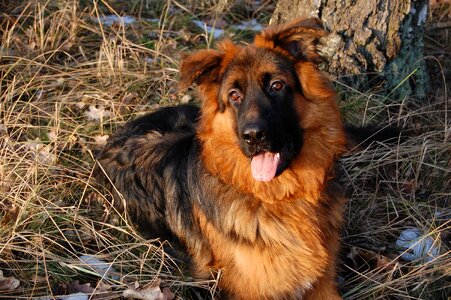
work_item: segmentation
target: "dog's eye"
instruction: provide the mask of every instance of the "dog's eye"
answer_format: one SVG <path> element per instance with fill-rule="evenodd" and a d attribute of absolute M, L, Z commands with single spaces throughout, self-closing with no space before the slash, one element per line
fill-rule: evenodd
<path fill-rule="evenodd" d="M 229 99 L 234 102 L 239 102 L 241 99 L 241 94 L 237 91 L 231 91 L 229 94 Z"/>
<path fill-rule="evenodd" d="M 282 90 L 285 85 L 282 81 L 277 81 L 279 80 L 275 81 L 271 84 L 271 90 L 275 91 L 279 91 Z"/>

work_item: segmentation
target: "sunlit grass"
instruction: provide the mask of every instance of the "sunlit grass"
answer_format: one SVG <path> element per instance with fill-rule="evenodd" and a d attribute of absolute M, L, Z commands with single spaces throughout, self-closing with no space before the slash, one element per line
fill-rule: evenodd
<path fill-rule="evenodd" d="M 164 105 L 178 104 L 184 95 L 175 90 L 180 52 L 208 47 L 213 40 L 200 30 L 188 30 L 190 18 L 217 18 L 219 10 L 226 11 L 228 20 L 240 20 L 240 7 L 219 2 L 207 9 L 195 1 L 182 3 L 143 1 L 132 1 L 124 8 L 134 12 L 138 20 L 130 26 L 118 21 L 108 27 L 98 20 L 104 15 L 124 15 L 119 10 L 106 2 L 84 5 L 74 1 L 62 0 L 49 2 L 37 1 L 18 3 L 9 15 L 2 15 L 0 60 L 0 271 L 21 281 L 20 286 L 12 291 L 0 291 L 0 298 L 50 296 L 68 292 L 66 285 L 76 280 L 96 286 L 100 279 L 112 287 L 107 297 L 119 297 L 128 284 L 138 283 L 142 285 L 161 278 L 164 285 L 180 296 L 201 298 L 206 296 L 192 287 L 198 287 L 215 293 L 216 281 L 195 282 L 182 264 L 171 259 L 157 242 L 143 239 L 130 223 L 112 207 L 110 194 L 95 183 L 92 174 L 95 164 L 92 152 L 101 147 L 108 135 L 129 119 Z M 440 92 L 427 100 L 404 99 L 400 101 L 340 86 L 341 106 L 347 121 L 354 124 L 396 125 L 406 130 L 398 143 L 387 144 L 381 143 L 345 156 L 341 161 L 344 169 L 343 182 L 350 196 L 343 238 L 345 252 L 352 246 L 372 250 L 390 258 L 395 267 L 356 269 L 348 264 L 340 266 L 344 279 L 340 286 L 347 299 L 385 299 L 396 296 L 402 299 L 436 299 L 447 294 L 451 266 L 446 239 L 450 229 L 450 159 L 448 105 L 446 93 Z M 441 253 L 431 261 L 403 262 L 395 242 L 401 230 L 413 226 L 433 238 Z M 80 260 L 81 255 L 94 255 L 111 266 L 119 279 L 103 278 Z M 161 17 L 158 22 L 149 19 L 157 15 L 144 12 L 153 6 Z"/>

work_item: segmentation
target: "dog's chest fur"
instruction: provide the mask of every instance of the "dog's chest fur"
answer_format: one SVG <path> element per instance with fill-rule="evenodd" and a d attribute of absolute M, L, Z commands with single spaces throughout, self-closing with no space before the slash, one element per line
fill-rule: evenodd
<path fill-rule="evenodd" d="M 316 215 L 322 211 L 310 206 L 300 199 L 274 204 L 263 203 L 249 195 L 243 194 L 212 176 L 206 176 L 198 182 L 204 187 L 209 187 L 202 196 L 197 199 L 194 210 L 198 226 L 206 239 L 204 247 L 195 247 L 203 250 L 209 249 L 211 253 L 211 261 L 194 262 L 200 270 L 220 269 L 224 271 L 221 280 L 222 286 L 228 286 L 227 290 L 238 291 L 233 297 L 238 299 L 240 294 L 249 295 L 260 298 L 273 298 L 277 295 L 282 295 L 288 299 L 300 298 L 304 291 L 308 289 L 325 270 L 328 261 L 327 252 L 323 244 L 323 233 L 319 232 L 320 224 L 320 217 Z M 256 286 L 255 282 L 256 277 L 261 278 Z"/>

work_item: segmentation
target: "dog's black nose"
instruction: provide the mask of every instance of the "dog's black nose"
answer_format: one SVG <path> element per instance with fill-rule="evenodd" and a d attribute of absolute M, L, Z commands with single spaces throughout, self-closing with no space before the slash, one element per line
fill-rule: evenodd
<path fill-rule="evenodd" d="M 262 123 L 252 123 L 254 124 L 250 124 L 243 128 L 241 136 L 244 141 L 249 144 L 252 145 L 260 144 L 266 140 L 268 136 L 268 130 L 266 125 Z"/>

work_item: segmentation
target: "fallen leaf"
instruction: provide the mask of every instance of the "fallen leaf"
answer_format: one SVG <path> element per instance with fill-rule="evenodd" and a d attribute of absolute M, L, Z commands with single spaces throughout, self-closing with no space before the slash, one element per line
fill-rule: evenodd
<path fill-rule="evenodd" d="M 123 297 L 129 299 L 153 300 L 170 300 L 174 299 L 174 294 L 167 288 L 163 288 L 163 292 L 160 287 L 161 279 L 157 278 L 154 282 L 143 287 L 139 289 L 139 284 L 135 283 L 134 285 L 128 285 L 129 288 L 123 292 Z"/>
<path fill-rule="evenodd" d="M 389 258 L 383 255 L 377 253 L 371 250 L 361 249 L 353 246 L 347 256 L 352 261 L 354 269 L 361 269 L 362 267 L 371 269 L 384 268 L 394 269 L 397 265 L 397 261 Z"/>
<path fill-rule="evenodd" d="M 117 293 L 112 292 L 112 286 L 102 281 L 100 281 L 97 285 L 94 292 L 91 296 L 90 300 L 95 300 L 110 299 L 114 299 L 118 298 L 118 297 Z"/>
<path fill-rule="evenodd" d="M 41 163 L 53 163 L 57 161 L 57 156 L 52 152 L 52 148 L 48 145 L 43 144 L 39 138 L 34 139 L 36 140 L 28 140 L 25 145 L 25 146 L 28 150 L 34 154 L 36 160 Z"/>
<path fill-rule="evenodd" d="M 16 221 L 19 215 L 20 209 L 19 207 L 13 204 L 9 205 L 11 206 L 3 206 L 5 205 L 0 206 L 4 214 L 2 219 L 0 221 L 0 226 L 3 226 L 11 222 Z"/>
<path fill-rule="evenodd" d="M 112 294 L 112 287 L 106 283 L 101 281 L 96 285 L 92 285 L 89 283 L 80 284 L 78 280 L 75 280 L 64 285 L 64 292 L 69 293 L 69 295 L 59 296 L 58 299 L 82 300 L 83 299 L 100 299 L 111 298 Z"/>
<path fill-rule="evenodd" d="M 168 287 L 164 287 L 162 290 L 163 294 L 165 297 L 164 299 L 169 300 L 175 299 L 175 295 Z"/>
<path fill-rule="evenodd" d="M 127 93 L 123 96 L 121 101 L 119 104 L 119 106 L 112 110 L 115 111 L 118 109 L 121 114 L 127 114 L 130 110 L 130 104 L 132 104 L 139 96 L 140 95 L 136 92 L 130 92 L 132 93 Z"/>
<path fill-rule="evenodd" d="M 371 250 L 360 250 L 359 254 L 364 260 L 368 262 L 372 262 L 375 264 L 375 268 L 384 268 L 388 267 L 392 270 L 396 265 L 396 263 L 391 260 L 391 259 L 387 257 L 377 253 Z"/>
<path fill-rule="evenodd" d="M 102 281 L 100 281 L 100 284 L 99 282 L 96 288 L 96 292 L 102 292 L 111 291 L 112 289 L 111 285 L 108 284 Z"/>
<path fill-rule="evenodd" d="M 210 18 L 205 21 L 205 23 L 209 26 L 213 26 L 217 28 L 223 28 L 228 25 L 228 22 L 222 18 L 218 18 L 214 17 L 216 18 Z"/>
<path fill-rule="evenodd" d="M 58 134 L 55 128 L 52 128 L 47 134 L 50 141 L 52 142 L 56 142 L 58 139 Z"/>
<path fill-rule="evenodd" d="M 94 239 L 94 238 L 89 228 L 82 226 L 83 227 L 79 230 L 65 230 L 64 233 L 65 236 L 68 240 L 76 242 L 80 242 L 84 245 L 86 245 Z"/>
<path fill-rule="evenodd" d="M 123 292 L 123 297 L 128 299 L 132 299 L 153 300 L 165 300 L 165 296 L 161 291 L 159 287 L 155 287 L 155 288 L 146 290 L 142 290 L 138 291 L 139 290 L 128 289 Z"/>
<path fill-rule="evenodd" d="M 101 146 L 105 146 L 109 137 L 109 135 L 98 135 L 94 137 L 94 141 L 96 145 Z"/>
<path fill-rule="evenodd" d="M 111 114 L 111 112 L 107 111 L 101 106 L 100 105 L 98 109 L 96 106 L 92 105 L 90 105 L 88 110 L 86 112 L 85 110 L 85 115 L 89 121 L 99 121 L 103 120 L 104 117 L 109 117 Z"/>
<path fill-rule="evenodd" d="M 192 98 L 191 96 L 187 94 L 188 95 L 184 95 L 181 99 L 180 102 L 185 104 L 186 103 L 190 102 L 191 98 Z"/>
<path fill-rule="evenodd" d="M 3 275 L 3 271 L 0 270 L 0 291 L 2 290 L 6 290 L 10 291 L 14 290 L 19 287 L 20 283 L 20 281 L 14 277 L 12 276 L 8 277 L 4 277 Z"/>
<path fill-rule="evenodd" d="M 82 293 L 89 294 L 93 293 L 95 289 L 93 287 L 92 288 L 90 283 L 80 284 L 78 279 L 68 283 L 67 285 L 67 289 L 69 293 Z"/>
<path fill-rule="evenodd" d="M 40 276 L 36 274 L 34 274 L 32 278 L 33 283 L 36 284 L 47 283 L 48 279 L 48 277 L 42 276 Z"/>
<path fill-rule="evenodd" d="M 85 107 L 86 103 L 82 101 L 78 101 L 80 102 L 75 103 L 75 107 L 79 109 L 83 109 Z"/>
<path fill-rule="evenodd" d="M 133 92 L 131 93 L 127 93 L 123 96 L 122 101 L 123 104 L 128 104 L 132 103 L 135 98 L 139 98 L 137 97 L 139 96 L 137 92 Z"/>

